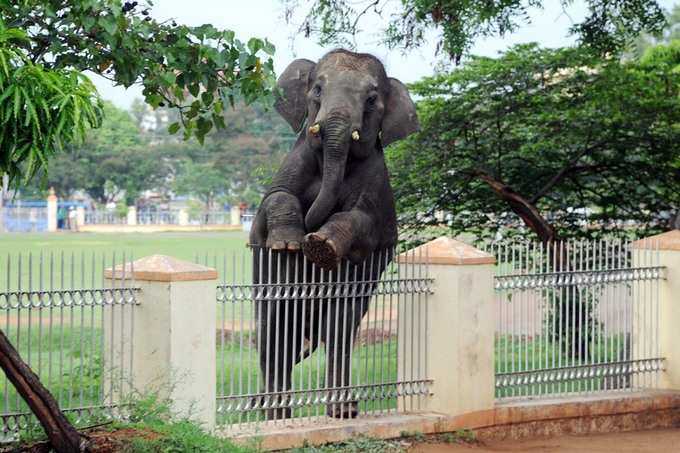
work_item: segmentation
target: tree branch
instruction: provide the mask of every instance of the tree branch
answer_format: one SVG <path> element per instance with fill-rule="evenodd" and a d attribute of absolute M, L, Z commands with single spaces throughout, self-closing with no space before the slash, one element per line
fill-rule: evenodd
<path fill-rule="evenodd" d="M 537 235 L 541 241 L 545 243 L 557 240 L 557 235 L 554 229 L 543 217 L 535 206 L 528 200 L 516 192 L 508 185 L 496 179 L 489 174 L 480 170 L 475 170 L 476 175 L 490 187 L 499 198 L 507 203 L 513 211 L 522 219 L 526 226 L 532 230 Z"/>
<path fill-rule="evenodd" d="M 529 203 L 535 204 L 544 196 L 568 174 L 573 172 L 575 164 L 587 153 L 596 149 L 604 144 L 604 142 L 599 142 L 589 147 L 585 147 L 569 160 L 566 165 L 549 180 L 534 196 L 530 198 Z"/>

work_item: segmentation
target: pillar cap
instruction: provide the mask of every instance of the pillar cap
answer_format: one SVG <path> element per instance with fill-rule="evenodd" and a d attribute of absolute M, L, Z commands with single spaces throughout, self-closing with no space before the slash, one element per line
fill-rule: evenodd
<path fill-rule="evenodd" d="M 178 259 L 173 257 L 162 255 L 152 255 L 133 261 L 135 262 L 118 265 L 113 268 L 106 269 L 104 273 L 105 278 L 112 279 L 127 279 L 141 281 L 157 281 L 162 282 L 185 281 L 192 281 L 217 280 L 217 271 L 212 268 Z"/>
<path fill-rule="evenodd" d="M 397 256 L 396 260 L 398 263 L 421 264 L 462 265 L 496 264 L 495 257 L 472 246 L 454 239 L 442 236 Z"/>
<path fill-rule="evenodd" d="M 669 250 L 672 251 L 680 251 L 680 229 L 676 229 L 652 236 L 633 242 L 633 248 L 640 249 Z"/>

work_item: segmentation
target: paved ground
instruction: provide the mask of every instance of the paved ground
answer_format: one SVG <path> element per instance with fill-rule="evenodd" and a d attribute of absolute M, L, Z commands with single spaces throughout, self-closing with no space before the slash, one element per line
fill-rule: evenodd
<path fill-rule="evenodd" d="M 669 429 L 667 430 L 656 430 L 583 436 L 573 436 L 534 440 L 493 442 L 482 445 L 458 444 L 421 444 L 413 447 L 409 453 L 454 453 L 465 452 L 470 453 L 503 452 L 560 453 L 625 453 L 680 452 L 680 429 Z"/>

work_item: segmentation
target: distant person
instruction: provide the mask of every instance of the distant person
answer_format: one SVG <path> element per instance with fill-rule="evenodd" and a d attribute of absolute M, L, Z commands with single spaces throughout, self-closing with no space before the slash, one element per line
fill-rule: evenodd
<path fill-rule="evenodd" d="M 64 229 L 64 226 L 67 213 L 65 208 L 63 207 L 59 207 L 57 213 L 57 228 L 60 229 Z"/>

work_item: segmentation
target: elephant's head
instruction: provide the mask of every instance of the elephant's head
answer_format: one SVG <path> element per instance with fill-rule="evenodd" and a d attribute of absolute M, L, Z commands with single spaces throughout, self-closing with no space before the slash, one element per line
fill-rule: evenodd
<path fill-rule="evenodd" d="M 347 159 L 361 160 L 377 152 L 382 152 L 382 147 L 407 136 L 418 129 L 415 107 L 405 86 L 395 78 L 388 78 L 380 61 L 372 55 L 339 50 L 334 50 L 325 55 L 318 63 L 303 59 L 294 60 L 280 76 L 277 85 L 279 89 L 275 107 L 294 130 L 298 131 L 304 126 L 305 138 L 310 148 L 319 153 L 322 161 L 322 182 L 320 192 L 306 215 L 305 224 L 307 231 L 315 231 L 330 214 L 335 205 L 339 187 L 344 177 Z"/>

